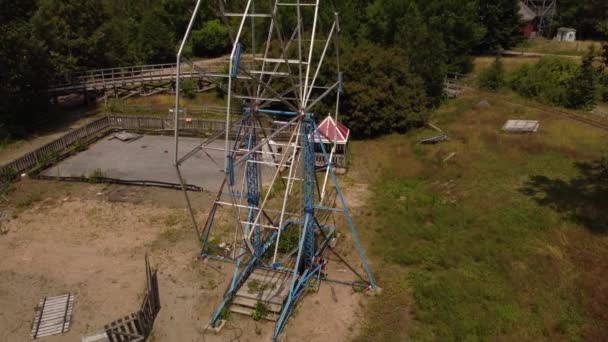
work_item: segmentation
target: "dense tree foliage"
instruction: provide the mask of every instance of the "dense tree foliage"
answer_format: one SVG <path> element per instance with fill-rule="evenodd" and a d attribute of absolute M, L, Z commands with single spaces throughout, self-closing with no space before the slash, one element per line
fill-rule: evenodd
<path fill-rule="evenodd" d="M 346 79 L 344 84 L 343 105 L 342 109 L 344 121 L 358 137 L 368 137 L 392 131 L 402 132 L 413 126 L 418 126 L 426 122 L 427 100 L 423 85 L 423 80 L 401 66 L 410 64 L 406 55 L 402 50 L 395 48 L 377 50 L 373 45 L 360 46 L 349 55 L 345 64 Z"/>
<path fill-rule="evenodd" d="M 577 108 L 592 109 L 595 104 L 598 86 L 599 74 L 593 64 L 595 55 L 593 47 L 583 59 L 583 62 L 576 74 L 570 81 L 567 86 L 567 106 L 571 108 Z"/>
<path fill-rule="evenodd" d="M 519 2 L 510 0 L 479 0 L 479 15 L 481 22 L 485 28 L 486 32 L 478 47 L 481 51 L 512 47 L 522 39 L 519 11 Z"/>
<path fill-rule="evenodd" d="M 561 26 L 571 27 L 577 29 L 577 34 L 580 39 L 593 39 L 600 40 L 608 38 L 608 1 L 604 0 L 587 0 L 583 1 L 577 0 L 560 0 L 558 3 L 558 14 L 553 23 L 554 29 Z"/>
<path fill-rule="evenodd" d="M 192 43 L 192 53 L 197 56 L 218 56 L 229 52 L 230 44 L 228 30 L 225 25 L 218 20 L 212 20 L 205 23 L 201 29 L 193 32 L 191 37 Z"/>
<path fill-rule="evenodd" d="M 336 0 L 332 5 L 341 14 L 340 35 L 351 65 L 358 65 L 353 55 L 380 69 L 368 71 L 391 84 L 386 86 L 374 81 L 378 88 L 398 92 L 386 97 L 380 90 L 363 92 L 356 88 L 367 76 L 351 68 L 348 83 L 356 89 L 348 89 L 345 106 L 350 111 L 365 105 L 368 109 L 385 107 L 403 111 L 399 113 L 381 110 L 383 122 L 393 122 L 380 128 L 362 131 L 363 135 L 378 134 L 393 130 L 400 130 L 420 120 L 424 112 L 439 104 L 443 96 L 443 83 L 446 72 L 467 72 L 471 70 L 473 53 L 509 48 L 519 40 L 518 0 Z M 0 117 L 5 132 L 20 133 L 14 129 L 28 121 L 24 113 L 41 112 L 48 102 L 44 95 L 47 84 L 69 77 L 75 71 L 88 68 L 114 67 L 140 63 L 161 63 L 174 61 L 177 47 L 189 21 L 194 0 L 0 0 L 0 42 L 1 90 Z M 213 57 L 229 50 L 228 30 L 217 19 L 218 1 L 203 2 L 200 17 L 195 22 L 192 40 L 188 46 L 188 54 L 197 57 Z M 603 32 L 606 25 L 605 0 L 595 0 L 584 3 L 564 0 L 561 20 L 591 34 Z M 260 3 L 255 7 L 257 12 L 270 11 L 271 6 Z M 393 75 L 399 71 L 402 75 L 390 81 L 381 73 L 389 72 Z M 219 2 L 231 10 L 230 6 L 245 0 Z M 320 19 L 325 24 L 334 18 L 331 12 Z M 295 23 L 295 16 L 285 15 L 281 21 Z M 396 57 L 393 62 L 380 59 Z M 586 18 L 576 25 L 580 16 Z M 408 88 L 415 85 L 417 89 L 413 91 Z"/>
<path fill-rule="evenodd" d="M 0 61 L 0 139 L 24 133 L 23 128 L 37 118 L 37 113 L 43 112 L 47 105 L 44 94 L 46 89 L 49 69 L 49 64 L 44 43 L 35 36 L 29 20 L 35 9 L 35 0 L 26 0 L 17 2 L 9 0 L 0 0 Z"/>

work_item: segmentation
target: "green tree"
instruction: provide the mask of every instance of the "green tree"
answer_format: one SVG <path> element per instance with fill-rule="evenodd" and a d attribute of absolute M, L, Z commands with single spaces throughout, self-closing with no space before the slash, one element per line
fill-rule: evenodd
<path fill-rule="evenodd" d="M 128 18 L 114 17 L 99 27 L 93 35 L 92 43 L 95 44 L 91 47 L 96 50 L 96 58 L 99 62 L 99 66 L 110 67 L 117 67 L 143 63 L 143 57 L 138 48 L 137 42 L 138 36 L 139 23 L 132 19 Z"/>
<path fill-rule="evenodd" d="M 479 86 L 483 89 L 494 91 L 501 89 L 505 83 L 505 77 L 504 64 L 500 55 L 498 55 L 495 60 L 493 64 L 487 69 L 482 72 L 479 77 Z"/>
<path fill-rule="evenodd" d="M 359 37 L 384 47 L 397 47 L 406 52 L 409 62 L 409 67 L 411 71 L 423 79 L 426 91 L 432 104 L 437 105 L 443 96 L 443 82 L 447 71 L 467 73 L 472 67 L 472 59 L 471 54 L 479 44 L 486 32 L 478 19 L 476 1 L 437 0 L 433 1 L 413 0 L 375 0 L 367 8 L 367 20 L 360 30 Z"/>
<path fill-rule="evenodd" d="M 560 0 L 559 2 L 557 15 L 552 26 L 557 27 L 563 26 L 570 27 L 577 29 L 577 35 L 579 39 L 604 39 L 608 38 L 608 2 L 605 0 L 587 0 L 583 1 L 575 0 Z"/>
<path fill-rule="evenodd" d="M 28 20 L 35 9 L 33 1 L 16 1 L 1 0 L 0 8 L 0 65 L 0 138 L 19 137 L 25 133 L 27 128 L 40 119 L 38 114 L 44 111 L 48 105 L 48 99 L 46 95 L 47 82 L 50 76 L 50 70 L 48 56 L 45 45 L 33 33 L 32 26 Z"/>
<path fill-rule="evenodd" d="M 67 0 L 39 0 L 38 8 L 31 21 L 37 38 L 46 44 L 49 54 L 54 73 L 65 76 L 82 67 L 99 67 L 99 62 L 96 50 L 92 47 L 97 46 L 94 42 L 94 33 L 106 20 L 101 2 L 97 1 Z"/>
<path fill-rule="evenodd" d="M 521 29 L 522 25 L 521 18 L 519 14 L 519 0 L 479 0 L 479 17 L 486 33 L 478 47 L 479 51 L 489 51 L 499 49 L 508 49 L 519 43 L 522 39 Z"/>
<path fill-rule="evenodd" d="M 345 53 L 347 57 L 345 63 L 345 78 L 342 108 L 345 123 L 353 130 L 353 134 L 358 137 L 368 137 L 393 132 L 403 132 L 412 127 L 419 126 L 426 122 L 428 113 L 427 99 L 421 79 L 402 66 L 409 64 L 407 56 L 402 50 L 394 48 L 386 48 L 365 44 Z"/>
<path fill-rule="evenodd" d="M 142 20 L 139 26 L 138 41 L 138 50 L 144 62 L 149 63 L 165 63 L 174 61 L 176 53 L 176 44 L 175 33 L 167 22 L 166 12 L 159 6 L 155 6 L 144 13 Z"/>
<path fill-rule="evenodd" d="M 224 54 L 229 51 L 230 43 L 228 31 L 224 24 L 223 24 L 218 20 L 212 20 L 205 23 L 201 29 L 197 30 L 192 33 L 192 51 L 195 56 L 204 57 L 215 57 Z"/>
<path fill-rule="evenodd" d="M 592 109 L 595 105 L 596 93 L 598 82 L 598 76 L 597 71 L 593 65 L 595 53 L 593 46 L 583 59 L 583 62 L 576 74 L 569 82 L 567 86 L 567 98 L 566 105 L 571 108 L 578 109 Z"/>

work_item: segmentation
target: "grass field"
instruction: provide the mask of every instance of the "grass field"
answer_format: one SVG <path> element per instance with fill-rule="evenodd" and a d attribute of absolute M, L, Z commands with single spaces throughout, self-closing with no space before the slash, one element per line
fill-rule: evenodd
<path fill-rule="evenodd" d="M 516 99 L 498 96 L 490 100 L 492 108 L 481 110 L 473 108 L 483 97 L 477 93 L 450 102 L 434 114 L 434 122 L 449 134 L 451 141 L 435 146 L 421 146 L 417 141 L 434 133 L 430 131 L 418 131 L 402 136 L 389 136 L 373 141 L 355 142 L 352 148 L 354 155 L 350 182 L 369 183 L 372 192 L 367 208 L 356 211 L 356 220 L 369 249 L 378 281 L 385 291 L 367 306 L 366 324 L 357 341 L 451 341 L 506 340 L 527 341 L 550 340 L 608 340 L 608 285 L 604 278 L 608 268 L 608 178 L 600 173 L 599 162 L 606 151 L 607 132 L 545 113 L 509 104 Z M 505 119 L 540 119 L 541 131 L 533 135 L 508 135 L 499 131 Z M 445 163 L 445 158 L 454 152 L 455 156 Z"/>
<path fill-rule="evenodd" d="M 548 54 L 570 56 L 582 56 L 586 54 L 590 47 L 595 47 L 596 52 L 599 56 L 602 47 L 601 42 L 595 41 L 560 42 L 552 40 L 543 39 L 539 39 L 527 40 L 512 50 L 516 51 L 529 52 Z"/>

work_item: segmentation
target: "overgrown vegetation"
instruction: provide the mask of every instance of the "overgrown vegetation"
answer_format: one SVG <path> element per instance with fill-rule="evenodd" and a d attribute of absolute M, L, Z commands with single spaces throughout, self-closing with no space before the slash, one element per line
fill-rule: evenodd
<path fill-rule="evenodd" d="M 497 91 L 501 89 L 505 84 L 505 74 L 504 65 L 501 57 L 497 56 L 493 64 L 487 69 L 482 72 L 479 77 L 479 84 L 480 88 L 492 91 Z"/>
<path fill-rule="evenodd" d="M 532 98 L 548 104 L 576 109 L 592 109 L 598 101 L 604 101 L 608 92 L 607 88 L 608 80 L 605 64 L 596 67 L 594 63 L 595 50 L 591 47 L 580 64 L 568 59 L 553 57 L 542 58 L 538 63 L 524 65 L 513 73 L 510 78 L 510 86 L 522 96 Z M 485 74 L 492 71 L 484 71 Z"/>
<path fill-rule="evenodd" d="M 605 131 L 536 110 L 515 105 L 521 101 L 517 96 L 492 96 L 493 106 L 481 112 L 474 107 L 484 96 L 466 95 L 434 113 L 433 120 L 451 135 L 450 141 L 437 146 L 423 147 L 417 143 L 424 132 L 411 132 L 404 136 L 392 136 L 353 145 L 355 182 L 371 182 L 372 195 L 367 206 L 359 209 L 355 216 L 356 225 L 371 228 L 363 233 L 374 262 L 378 284 L 384 288 L 382 295 L 373 299 L 366 313 L 366 326 L 357 341 L 439 340 L 444 341 L 487 340 L 606 340 L 608 329 L 605 310 L 608 296 L 603 278 L 606 271 L 608 215 L 604 209 L 608 204 L 608 184 L 600 175 L 603 168 L 599 166 L 607 135 Z M 528 136 L 504 134 L 498 130 L 505 120 L 524 113 L 526 118 L 542 121 L 542 133 Z M 444 157 L 454 151 L 458 154 L 448 164 L 442 162 Z M 398 155 L 385 156 L 391 150 Z"/>
<path fill-rule="evenodd" d="M 260 301 L 259 300 L 256 304 L 254 311 L 252 313 L 252 317 L 255 321 L 259 321 L 265 319 L 268 315 L 270 311 L 267 305 Z"/>
<path fill-rule="evenodd" d="M 27 194 L 25 197 L 21 198 L 15 203 L 15 207 L 19 209 L 27 209 L 31 207 L 36 203 L 42 200 L 41 194 L 38 192 L 34 192 Z"/>
<path fill-rule="evenodd" d="M 469 0 L 358 0 L 337 2 L 334 9 L 341 13 L 341 40 L 344 46 L 343 57 L 354 56 L 363 60 L 350 60 L 351 67 L 367 62 L 374 67 L 372 74 L 386 78 L 389 71 L 390 84 L 374 81 L 372 86 L 379 89 L 362 92 L 355 85 L 374 80 L 352 68 L 346 73 L 347 81 L 354 87 L 344 104 L 350 108 L 363 107 L 349 122 L 357 122 L 365 109 L 367 115 L 375 115 L 379 124 L 370 130 L 365 126 L 357 126 L 353 132 L 361 137 L 403 130 L 423 121 L 428 108 L 436 107 L 443 98 L 443 79 L 447 71 L 467 72 L 471 67 L 471 52 L 510 47 L 519 39 L 518 5 L 516 0 L 487 1 Z M 173 62 L 177 46 L 187 26 L 193 5 L 191 0 L 133 0 L 125 1 L 35 0 L 15 1 L 3 0 L 0 9 L 0 30 L 4 33 L 0 38 L 0 69 L 6 72 L 0 86 L 0 136 L 21 136 L 31 127 L 32 115 L 46 112 L 48 100 L 45 93 L 48 84 L 67 80 L 77 71 L 89 68 L 115 67 L 135 64 Z M 227 29 L 215 18 L 217 2 L 203 2 L 200 17 L 195 21 L 192 38 L 186 50 L 190 57 L 212 57 L 227 53 L 230 49 Z M 243 0 L 225 4 L 228 11 L 243 7 Z M 294 22 L 296 11 L 285 12 L 280 20 Z M 321 25 L 327 26 L 333 16 L 321 16 Z M 251 25 L 245 25 L 243 36 L 250 37 Z M 372 45 L 360 53 L 360 47 Z M 262 6 L 257 11 L 271 10 Z M 392 120 L 395 127 L 385 125 Z M 385 107 L 380 115 L 374 112 Z M 247 49 L 248 39 L 242 42 Z"/>
<path fill-rule="evenodd" d="M 525 97 L 533 98 L 546 103 L 564 106 L 567 104 L 568 100 L 567 88 L 570 81 L 576 75 L 578 67 L 574 61 L 553 57 L 544 57 L 536 64 L 525 65 L 511 75 L 510 84 L 513 90 Z"/>
<path fill-rule="evenodd" d="M 86 142 L 79 138 L 80 139 L 76 139 L 76 140 L 72 145 L 73 150 L 77 152 L 82 152 L 88 149 L 88 144 L 87 146 Z"/>
<path fill-rule="evenodd" d="M 281 237 L 279 241 L 278 252 L 282 254 L 290 253 L 296 248 L 297 248 L 299 244 L 300 234 L 298 227 L 294 225 L 289 227 L 281 233 Z"/>
<path fill-rule="evenodd" d="M 255 279 L 251 280 L 247 282 L 248 293 L 251 294 L 255 294 L 262 293 L 268 290 L 272 290 L 276 288 L 276 284 L 261 282 Z"/>
<path fill-rule="evenodd" d="M 97 184 L 103 182 L 106 177 L 105 173 L 100 169 L 99 168 L 94 170 L 88 175 L 88 182 L 93 184 Z"/>
<path fill-rule="evenodd" d="M 180 83 L 181 87 L 181 91 L 184 97 L 191 99 L 194 99 L 196 96 L 195 86 L 192 80 L 185 80 Z"/>

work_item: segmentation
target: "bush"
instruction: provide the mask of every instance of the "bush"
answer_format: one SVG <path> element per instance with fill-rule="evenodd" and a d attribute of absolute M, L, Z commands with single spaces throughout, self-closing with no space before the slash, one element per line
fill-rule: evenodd
<path fill-rule="evenodd" d="M 593 67 L 595 52 L 594 48 L 590 48 L 589 52 L 584 58 L 581 66 L 574 77 L 569 82 L 567 86 L 567 99 L 566 106 L 570 108 L 579 109 L 592 109 L 595 105 L 596 94 L 598 87 L 598 75 L 597 70 Z"/>
<path fill-rule="evenodd" d="M 300 235 L 299 229 L 292 225 L 282 232 L 279 242 L 278 251 L 279 253 L 284 254 L 289 253 L 299 245 Z"/>
<path fill-rule="evenodd" d="M 500 89 L 504 86 L 505 82 L 505 76 L 504 65 L 501 57 L 497 55 L 496 59 L 492 65 L 481 73 L 479 79 L 479 87 L 487 90 L 496 91 Z"/>
<path fill-rule="evenodd" d="M 102 170 L 98 168 L 99 169 L 96 169 L 90 173 L 88 179 L 90 183 L 95 184 L 101 183 L 106 177 L 105 173 Z"/>
<path fill-rule="evenodd" d="M 196 97 L 196 93 L 193 81 L 189 80 L 182 80 L 180 84 L 181 94 L 185 97 L 190 99 L 194 99 Z"/>
<path fill-rule="evenodd" d="M 577 74 L 579 68 L 575 63 L 570 60 L 552 57 L 544 57 L 537 64 L 531 65 L 524 65 L 513 74 L 509 81 L 510 87 L 515 91 L 524 97 L 533 98 L 546 103 L 554 105 L 565 106 L 568 104 L 568 87 L 571 81 Z"/>
<path fill-rule="evenodd" d="M 258 301 L 256 304 L 255 309 L 252 313 L 252 317 L 255 321 L 259 321 L 266 318 L 269 314 L 269 310 L 267 306 L 263 303 Z"/>
<path fill-rule="evenodd" d="M 72 148 L 77 152 L 82 152 L 88 149 L 88 145 L 83 140 L 79 138 L 72 144 Z"/>
<path fill-rule="evenodd" d="M 227 52 L 230 46 L 230 43 L 228 31 L 224 25 L 218 20 L 212 20 L 205 23 L 201 29 L 192 32 L 192 52 L 195 56 L 202 57 L 212 57 L 221 55 Z"/>
<path fill-rule="evenodd" d="M 345 54 L 344 73 L 345 77 L 344 90 L 342 97 L 342 110 L 344 122 L 352 131 L 353 135 L 360 138 L 377 136 L 383 134 L 395 132 L 404 132 L 411 128 L 418 127 L 425 124 L 428 119 L 429 107 L 429 99 L 426 94 L 425 85 L 422 79 L 408 70 L 409 60 L 403 50 L 392 48 L 383 48 L 370 45 L 360 45 Z"/>

